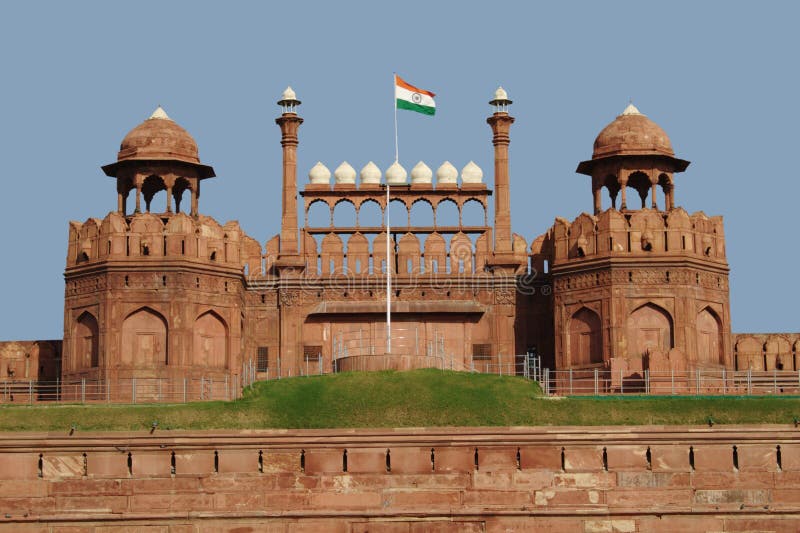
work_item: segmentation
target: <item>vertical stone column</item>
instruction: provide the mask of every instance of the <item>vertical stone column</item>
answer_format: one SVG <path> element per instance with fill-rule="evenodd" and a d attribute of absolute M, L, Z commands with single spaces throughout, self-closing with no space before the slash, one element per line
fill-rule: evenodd
<path fill-rule="evenodd" d="M 276 121 L 282 131 L 281 143 L 283 150 L 282 214 L 280 240 L 280 255 L 299 255 L 298 238 L 297 199 L 297 185 L 296 180 L 297 162 L 296 155 L 299 142 L 297 132 L 304 120 L 295 113 L 285 111 Z"/>
<path fill-rule="evenodd" d="M 516 120 L 506 112 L 497 111 L 486 122 L 491 126 L 493 132 L 495 188 L 495 245 L 494 250 L 499 253 L 511 252 L 512 248 L 509 179 L 508 156 L 508 148 L 510 141 L 510 126 Z"/>

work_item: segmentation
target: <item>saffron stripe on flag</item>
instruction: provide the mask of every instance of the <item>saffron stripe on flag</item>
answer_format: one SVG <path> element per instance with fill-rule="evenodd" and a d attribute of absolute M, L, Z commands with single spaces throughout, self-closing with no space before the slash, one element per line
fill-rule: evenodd
<path fill-rule="evenodd" d="M 409 91 L 413 93 L 414 92 L 424 94 L 430 96 L 431 98 L 435 97 L 435 93 L 418 88 L 402 80 L 399 76 L 395 76 L 397 86 L 402 87 Z"/>

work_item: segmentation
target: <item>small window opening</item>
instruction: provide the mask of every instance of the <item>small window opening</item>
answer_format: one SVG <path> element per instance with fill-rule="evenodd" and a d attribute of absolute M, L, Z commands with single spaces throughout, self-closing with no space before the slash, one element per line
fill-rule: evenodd
<path fill-rule="evenodd" d="M 216 251 L 212 251 L 210 255 L 210 260 L 212 261 L 216 261 L 217 255 Z"/>
<path fill-rule="evenodd" d="M 43 478 L 43 454 L 40 453 L 38 459 L 38 473 L 37 475 L 39 478 Z"/>
<path fill-rule="evenodd" d="M 695 458 L 694 451 L 692 446 L 690 446 L 689 451 L 689 462 L 691 471 L 695 471 Z"/>
<path fill-rule="evenodd" d="M 647 467 L 648 470 L 652 470 L 652 456 L 651 449 L 648 445 L 648 447 L 645 454 Z"/>
<path fill-rule="evenodd" d="M 176 475 L 176 456 L 174 450 L 172 453 L 171 451 L 170 465 L 171 475 Z"/>
<path fill-rule="evenodd" d="M 258 471 L 259 473 L 263 473 L 263 451 L 259 450 L 258 459 Z"/>
<path fill-rule="evenodd" d="M 561 470 L 562 472 L 566 470 L 565 467 L 565 449 L 563 446 L 561 449 L 561 458 L 560 456 L 561 462 Z"/>
<path fill-rule="evenodd" d="M 387 448 L 385 462 L 386 466 L 386 470 L 387 472 L 391 472 L 391 461 L 390 450 L 388 449 Z"/>
<path fill-rule="evenodd" d="M 130 451 L 127 455 L 127 463 L 128 475 L 132 475 L 132 467 L 133 463 L 132 458 L 132 454 Z"/>
<path fill-rule="evenodd" d="M 162 276 L 162 286 L 166 287 L 167 285 L 167 278 L 164 274 L 164 276 Z"/>
<path fill-rule="evenodd" d="M 732 453 L 733 467 L 735 471 L 739 471 L 739 459 L 737 446 L 733 446 Z"/>
<path fill-rule="evenodd" d="M 149 256 L 150 254 L 150 250 L 149 245 L 145 244 L 143 244 L 142 247 L 142 255 L 145 256 Z"/>
<path fill-rule="evenodd" d="M 781 446 L 777 444 L 776 451 L 776 461 L 777 469 L 778 471 L 782 471 L 782 461 Z"/>
<path fill-rule="evenodd" d="M 346 449 L 343 451 L 342 462 L 342 471 L 347 473 L 348 469 L 347 451 Z"/>
<path fill-rule="evenodd" d="M 516 453 L 516 466 L 518 470 L 521 470 L 521 451 L 519 447 L 518 446 Z"/>
<path fill-rule="evenodd" d="M 634 272 L 630 271 L 628 273 L 628 280 L 629 282 L 633 282 L 633 273 Z"/>
<path fill-rule="evenodd" d="M 475 470 L 479 470 L 479 460 L 478 449 L 476 446 L 474 453 L 474 466 Z"/>
<path fill-rule="evenodd" d="M 127 287 L 129 286 L 129 276 L 127 275 L 125 275 L 124 280 L 124 286 Z"/>
<path fill-rule="evenodd" d="M 184 255 L 185 255 L 185 240 L 181 240 L 181 254 Z"/>
<path fill-rule="evenodd" d="M 214 450 L 214 463 L 213 470 L 214 468 L 214 473 L 218 473 L 219 471 L 219 456 L 218 451 Z"/>
<path fill-rule="evenodd" d="M 608 460 L 607 449 L 605 446 L 602 450 L 602 460 L 603 470 L 607 472 L 608 470 Z"/>
<path fill-rule="evenodd" d="M 435 452 L 434 448 L 431 448 L 430 453 L 431 471 L 434 471 L 435 469 Z"/>

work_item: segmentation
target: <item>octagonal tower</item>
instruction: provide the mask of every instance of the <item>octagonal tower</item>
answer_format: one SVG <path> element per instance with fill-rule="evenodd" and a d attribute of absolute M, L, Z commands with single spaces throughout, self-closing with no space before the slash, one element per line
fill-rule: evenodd
<path fill-rule="evenodd" d="M 201 164 L 195 140 L 159 107 L 149 118 L 129 132 L 121 143 L 117 161 L 102 168 L 107 175 L 117 180 L 117 209 L 102 218 L 70 223 L 66 278 L 62 377 L 67 382 L 88 378 L 110 388 L 109 396 L 123 393 L 116 380 L 162 380 L 178 388 L 185 378 L 190 387 L 210 378 L 235 384 L 241 372 L 241 344 L 243 284 L 243 269 L 253 244 L 234 221 L 222 225 L 198 211 L 201 180 L 214 177 L 213 167 Z M 183 209 L 182 200 L 187 190 L 191 201 L 188 215 Z M 158 207 L 157 194 L 166 191 L 162 212 Z M 136 196 L 132 211 L 127 202 L 132 191 Z M 257 253 L 253 259 L 260 262 L 260 248 L 256 242 Z"/>
<path fill-rule="evenodd" d="M 593 214 L 583 213 L 572 221 L 558 218 L 547 237 L 551 245 L 551 273 L 553 282 L 556 366 L 562 369 L 611 369 L 615 375 L 630 375 L 649 370 L 687 370 L 731 365 L 728 275 L 722 217 L 708 217 L 702 212 L 690 214 L 675 205 L 674 173 L 684 172 L 690 162 L 675 157 L 671 142 L 665 131 L 631 104 L 596 137 L 592 159 L 580 163 L 576 172 L 592 176 Z M 603 210 L 602 189 L 607 189 L 611 206 Z M 640 206 L 627 193 L 628 187 L 640 197 Z"/>

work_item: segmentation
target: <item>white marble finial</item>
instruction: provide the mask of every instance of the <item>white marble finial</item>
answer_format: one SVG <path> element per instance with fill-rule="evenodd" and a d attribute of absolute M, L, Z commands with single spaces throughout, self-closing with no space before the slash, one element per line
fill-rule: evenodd
<path fill-rule="evenodd" d="M 483 178 L 483 173 L 481 168 L 476 164 L 472 160 L 462 169 L 461 173 L 462 183 L 481 183 Z"/>
<path fill-rule="evenodd" d="M 312 168 L 309 172 L 309 178 L 311 184 L 330 184 L 331 171 L 324 165 L 320 162 L 317 162 Z"/>
<path fill-rule="evenodd" d="M 449 161 L 445 161 L 436 171 L 437 183 L 442 184 L 453 184 L 457 183 L 458 171 Z"/>
<path fill-rule="evenodd" d="M 367 165 L 364 166 L 360 172 L 361 183 L 366 184 L 380 184 L 382 174 L 380 169 L 374 162 L 370 161 Z"/>
<path fill-rule="evenodd" d="M 395 161 L 387 170 L 385 174 L 386 178 L 386 182 L 391 185 L 406 184 L 407 172 L 399 163 L 400 162 Z"/>
<path fill-rule="evenodd" d="M 419 161 L 412 169 L 410 174 L 411 176 L 411 183 L 432 183 L 432 178 L 433 174 L 431 169 L 422 161 Z"/>
<path fill-rule="evenodd" d="M 287 86 L 287 87 L 282 94 L 282 100 L 297 100 L 296 94 L 294 90 L 289 86 Z"/>
<path fill-rule="evenodd" d="M 356 171 L 350 164 L 345 161 L 334 171 L 335 183 L 340 184 L 355 184 L 356 178 Z"/>
<path fill-rule="evenodd" d="M 622 116 L 635 115 L 643 115 L 633 104 L 631 101 L 622 113 Z"/>
<path fill-rule="evenodd" d="M 508 98 L 507 92 L 501 86 L 495 91 L 494 95 L 494 99 L 497 100 L 507 100 Z"/>
<path fill-rule="evenodd" d="M 162 119 L 171 120 L 162 107 L 159 105 L 151 115 L 148 119 Z"/>

